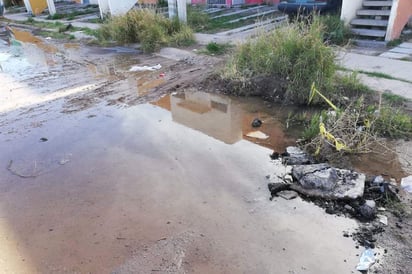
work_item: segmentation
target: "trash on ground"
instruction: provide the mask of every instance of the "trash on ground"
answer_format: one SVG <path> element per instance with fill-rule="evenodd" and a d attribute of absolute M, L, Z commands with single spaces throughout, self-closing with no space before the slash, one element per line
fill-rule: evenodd
<path fill-rule="evenodd" d="M 371 249 L 366 249 L 361 255 L 359 264 L 357 266 L 357 270 L 360 271 L 367 271 L 375 262 L 375 258 L 374 251 Z"/>
<path fill-rule="evenodd" d="M 383 215 L 377 215 L 378 218 L 380 223 L 384 224 L 386 227 L 388 224 L 388 220 L 387 216 Z"/>
<path fill-rule="evenodd" d="M 409 177 L 402 178 L 401 182 L 401 186 L 405 192 L 412 193 L 412 176 L 407 176 Z"/>
<path fill-rule="evenodd" d="M 256 118 L 252 121 L 252 127 L 256 128 L 261 126 L 262 125 L 262 121 L 260 119 Z"/>
<path fill-rule="evenodd" d="M 314 162 L 308 154 L 298 147 L 290 146 L 286 148 L 286 152 L 282 153 L 283 158 L 282 159 L 284 164 L 289 165 L 298 165 L 313 164 Z"/>
<path fill-rule="evenodd" d="M 258 139 L 267 139 L 270 137 L 264 133 L 260 131 L 252 131 L 254 132 L 250 132 L 245 136 Z"/>
<path fill-rule="evenodd" d="M 161 69 L 162 66 L 159 64 L 158 64 L 154 66 L 132 66 L 129 70 L 130 72 L 145 71 L 153 71 Z"/>
<path fill-rule="evenodd" d="M 362 218 L 366 220 L 372 220 L 375 218 L 376 214 L 376 204 L 374 200 L 366 200 L 364 204 L 359 207 L 359 212 Z"/>

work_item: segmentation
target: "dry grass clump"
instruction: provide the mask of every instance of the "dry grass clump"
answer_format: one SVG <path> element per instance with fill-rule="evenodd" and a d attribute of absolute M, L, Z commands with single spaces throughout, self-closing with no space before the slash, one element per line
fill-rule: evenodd
<path fill-rule="evenodd" d="M 144 52 L 152 52 L 160 49 L 161 47 L 169 45 L 178 46 L 186 46 L 192 44 L 194 41 L 193 31 L 185 24 L 181 23 L 177 18 L 171 20 L 167 18 L 151 9 L 141 9 L 139 10 L 133 10 L 122 16 L 116 16 L 109 19 L 100 29 L 98 36 L 101 41 L 115 41 L 119 43 L 140 43 Z"/>

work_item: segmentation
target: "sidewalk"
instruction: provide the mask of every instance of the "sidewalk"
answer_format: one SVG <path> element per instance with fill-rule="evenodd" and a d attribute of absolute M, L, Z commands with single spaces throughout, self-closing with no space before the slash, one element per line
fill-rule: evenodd
<path fill-rule="evenodd" d="M 64 24 L 71 24 L 75 27 L 84 28 L 94 29 L 98 29 L 100 26 L 99 24 L 84 22 L 78 21 L 82 19 L 74 20 L 70 20 L 70 21 L 62 19 L 56 20 L 49 20 L 39 17 L 31 17 L 26 13 L 18 13 L 16 14 L 4 14 L 4 18 L 17 22 L 22 22 L 27 21 L 28 18 L 32 18 L 34 21 L 43 22 L 53 23 L 57 21 L 58 21 Z"/>
<path fill-rule="evenodd" d="M 363 83 L 375 90 L 381 92 L 390 92 L 394 94 L 399 95 L 412 100 L 412 83 L 405 82 L 407 81 L 412 82 L 412 62 L 392 59 L 378 56 L 372 56 L 342 51 L 338 53 L 338 60 L 341 66 L 354 71 L 376 72 L 385 74 L 398 79 L 387 79 L 360 74 L 360 77 Z"/>

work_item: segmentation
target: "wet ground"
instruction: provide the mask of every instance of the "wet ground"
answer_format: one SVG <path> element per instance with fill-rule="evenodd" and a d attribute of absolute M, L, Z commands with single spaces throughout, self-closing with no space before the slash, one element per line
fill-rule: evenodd
<path fill-rule="evenodd" d="M 273 149 L 281 151 L 296 140 L 285 132 L 281 117 L 274 119 L 270 112 L 288 113 L 285 109 L 266 108 L 260 101 L 252 102 L 191 90 L 184 92 L 181 83 L 200 78 L 214 67 L 214 60 L 206 57 L 177 61 L 157 56 L 146 56 L 124 49 L 100 49 L 40 40 L 35 42 L 26 40 L 18 48 L 1 47 L 0 140 L 0 235 L 0 268 L 6 273 L 350 273 L 355 269 L 360 253 L 351 239 L 342 237 L 342 232 L 353 229 L 357 226 L 353 220 L 324 214 L 323 210 L 298 198 L 292 201 L 270 201 L 265 174 L 281 173 L 268 158 Z M 252 130 L 250 123 L 256 116 L 264 121 L 261 131 L 271 136 L 266 141 L 244 137 Z M 162 69 L 154 72 L 128 72 L 129 68 L 135 64 L 144 65 L 162 64 Z M 175 89 L 176 93 L 166 94 L 164 86 Z"/>

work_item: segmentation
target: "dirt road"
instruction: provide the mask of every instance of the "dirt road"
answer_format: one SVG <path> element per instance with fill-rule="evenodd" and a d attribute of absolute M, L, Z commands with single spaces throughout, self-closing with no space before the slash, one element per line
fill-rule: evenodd
<path fill-rule="evenodd" d="M 182 86 L 192 85 L 214 67 L 216 60 L 202 56 L 177 61 L 158 56 L 147 56 L 121 48 L 103 49 L 40 40 L 34 43 L 25 42 L 18 52 L 10 52 L 8 48 L 1 48 L 2 62 L 0 104 L 0 252 L 0 270 L 4 273 L 353 273 L 361 252 L 350 239 L 342 236 L 342 232 L 357 227 L 353 220 L 324 214 L 323 210 L 299 199 L 270 201 L 265 175 L 281 173 L 281 168 L 275 166 L 268 157 L 271 150 L 244 139 L 243 120 L 251 114 L 236 99 L 192 91 L 162 97 L 166 89 L 182 90 Z M 129 68 L 135 64 L 144 65 L 162 64 L 162 69 L 151 72 L 128 72 Z"/>

